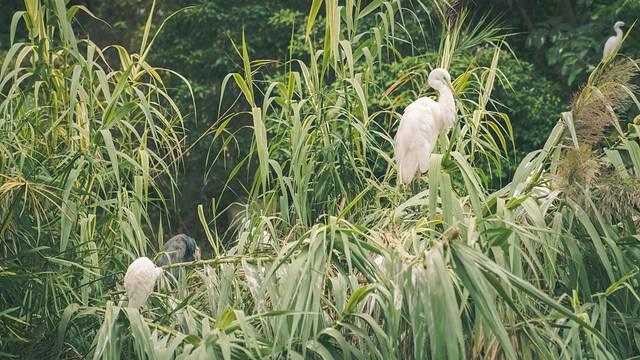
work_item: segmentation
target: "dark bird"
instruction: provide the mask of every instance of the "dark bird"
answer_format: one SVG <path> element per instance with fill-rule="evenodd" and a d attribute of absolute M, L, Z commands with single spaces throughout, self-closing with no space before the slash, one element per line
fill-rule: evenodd
<path fill-rule="evenodd" d="M 184 234 L 179 234 L 167 241 L 163 246 L 162 253 L 156 261 L 156 265 L 159 266 L 184 262 L 188 262 L 201 259 L 200 249 L 197 245 L 194 239 Z M 172 273 L 175 274 L 174 269 L 172 269 Z"/>

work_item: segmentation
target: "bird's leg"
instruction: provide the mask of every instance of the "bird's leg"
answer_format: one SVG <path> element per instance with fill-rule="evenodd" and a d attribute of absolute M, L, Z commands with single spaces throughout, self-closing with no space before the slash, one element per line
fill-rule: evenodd
<path fill-rule="evenodd" d="M 419 180 L 420 182 L 420 177 L 419 175 L 415 177 L 414 181 L 411 182 L 412 194 L 413 196 L 417 195 L 420 191 L 420 187 Z"/>

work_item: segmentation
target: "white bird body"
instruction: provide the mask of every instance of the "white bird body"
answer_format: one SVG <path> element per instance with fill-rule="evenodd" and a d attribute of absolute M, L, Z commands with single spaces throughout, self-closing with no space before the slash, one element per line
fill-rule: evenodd
<path fill-rule="evenodd" d="M 138 308 L 145 304 L 148 297 L 153 291 L 156 281 L 163 274 L 163 269 L 156 266 L 151 260 L 146 257 L 140 257 L 130 264 L 125 275 L 124 284 L 129 300 L 128 306 L 132 308 Z"/>
<path fill-rule="evenodd" d="M 440 131 L 450 129 L 453 125 L 456 113 L 450 76 L 445 69 L 434 69 L 429 76 L 429 85 L 440 92 L 440 96 L 437 102 L 427 97 L 420 97 L 405 108 L 395 140 L 395 156 L 398 168 L 398 174 L 401 182 L 407 184 L 411 182 L 417 174 L 426 172 L 429 167 L 429 158 L 435 146 Z"/>
<path fill-rule="evenodd" d="M 617 35 L 609 37 L 605 44 L 603 51 L 603 60 L 621 43 L 623 36 L 623 32 L 621 27 L 625 25 L 623 21 L 619 21 L 614 24 L 614 30 Z"/>

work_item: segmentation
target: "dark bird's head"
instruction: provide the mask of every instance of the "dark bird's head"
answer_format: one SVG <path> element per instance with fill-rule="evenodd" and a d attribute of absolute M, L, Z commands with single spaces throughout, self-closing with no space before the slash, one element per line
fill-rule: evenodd
<path fill-rule="evenodd" d="M 168 264 L 184 262 L 188 262 L 196 260 L 200 260 L 200 250 L 194 239 L 184 234 L 180 234 L 175 236 L 166 242 L 163 247 L 162 252 L 156 263 L 159 266 L 163 266 Z"/>
<path fill-rule="evenodd" d="M 185 261 L 194 261 L 195 259 L 196 250 L 197 246 L 195 240 L 192 238 L 187 236 L 186 242 L 187 250 L 185 256 Z"/>

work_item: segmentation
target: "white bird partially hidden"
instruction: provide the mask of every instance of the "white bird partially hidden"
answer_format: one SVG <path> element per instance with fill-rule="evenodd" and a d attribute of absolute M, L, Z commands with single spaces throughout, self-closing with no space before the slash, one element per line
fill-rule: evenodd
<path fill-rule="evenodd" d="M 618 47 L 622 40 L 623 36 L 623 32 L 621 28 L 626 23 L 619 21 L 614 24 L 614 30 L 616 34 L 615 36 L 611 36 L 606 42 L 603 51 L 603 60 L 616 48 Z"/>
<path fill-rule="evenodd" d="M 135 308 L 139 308 L 144 305 L 148 297 L 153 291 L 156 281 L 163 274 L 163 269 L 156 266 L 151 260 L 146 257 L 140 257 L 130 264 L 124 278 L 124 284 L 129 300 L 128 307 Z"/>
<path fill-rule="evenodd" d="M 427 83 L 439 93 L 439 98 L 437 102 L 427 97 L 421 97 L 407 106 L 402 117 L 395 140 L 395 156 L 398 168 L 398 174 L 401 182 L 405 184 L 411 183 L 415 177 L 427 171 L 429 167 L 429 158 L 435 146 L 440 131 L 450 129 L 453 125 L 456 113 L 454 98 L 454 92 L 451 82 L 450 74 L 445 69 L 437 68 L 430 72 Z"/>

